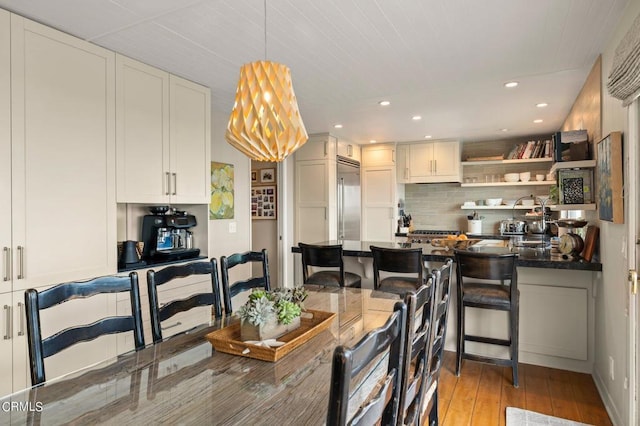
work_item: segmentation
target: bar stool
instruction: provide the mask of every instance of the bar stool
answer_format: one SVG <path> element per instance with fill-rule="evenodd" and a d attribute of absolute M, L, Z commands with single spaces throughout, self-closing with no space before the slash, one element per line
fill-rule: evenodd
<path fill-rule="evenodd" d="M 422 284 L 425 284 L 424 277 L 424 266 L 422 260 L 422 248 L 402 249 L 398 249 L 378 247 L 371 245 L 370 249 L 373 257 L 374 289 L 377 290 L 399 294 L 403 296 L 409 291 L 416 292 Z M 402 276 L 389 276 L 381 279 L 380 271 L 403 274 Z"/>
<path fill-rule="evenodd" d="M 317 245 L 298 243 L 301 253 L 303 273 L 303 280 L 304 284 L 311 284 L 327 286 L 352 287 L 361 288 L 361 276 L 354 273 L 344 271 L 343 252 L 342 245 Z M 334 270 L 322 270 L 309 274 L 309 267 L 334 268 Z"/>
<path fill-rule="evenodd" d="M 519 302 L 519 292 L 517 288 L 516 253 L 500 254 L 455 250 L 455 257 L 457 268 L 457 294 L 458 298 L 456 375 L 459 377 L 463 358 L 512 368 L 513 382 L 514 387 L 518 387 Z M 505 311 L 509 312 L 509 339 L 502 339 L 465 334 L 465 307 Z M 465 341 L 470 341 L 505 346 L 509 347 L 510 359 L 488 357 L 465 352 Z"/>

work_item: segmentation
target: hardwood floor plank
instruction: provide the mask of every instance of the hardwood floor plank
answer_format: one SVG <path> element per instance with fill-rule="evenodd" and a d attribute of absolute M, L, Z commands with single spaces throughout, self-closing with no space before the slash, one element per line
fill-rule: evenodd
<path fill-rule="evenodd" d="M 524 363 L 524 368 L 520 368 L 526 378 L 525 396 L 526 400 L 526 409 L 540 413 L 549 415 L 553 415 L 553 408 L 549 391 L 547 379 L 547 370 L 543 367 L 525 364 Z"/>
<path fill-rule="evenodd" d="M 525 364 L 519 364 L 520 388 L 513 388 L 511 369 L 464 360 L 460 379 L 455 376 L 455 353 L 446 351 L 441 376 L 441 387 L 439 411 L 439 425 L 447 425 L 463 426 L 469 425 L 506 426 L 506 407 L 516 407 L 554 416 L 574 420 L 599 426 L 608 426 L 612 425 L 591 375 Z M 499 401 L 496 406 L 495 394 L 499 394 Z"/>

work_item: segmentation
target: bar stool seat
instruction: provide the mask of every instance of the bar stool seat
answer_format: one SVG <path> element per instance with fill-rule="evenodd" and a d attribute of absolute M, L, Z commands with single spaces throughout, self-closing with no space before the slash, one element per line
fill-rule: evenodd
<path fill-rule="evenodd" d="M 344 270 L 343 251 L 341 244 L 331 245 L 318 245 L 299 243 L 301 251 L 304 284 L 311 284 L 324 286 L 361 288 L 361 276 Z M 326 268 L 309 273 L 310 267 L 321 268 Z"/>
<path fill-rule="evenodd" d="M 467 305 L 475 304 L 476 305 L 491 305 L 495 307 L 494 309 L 509 310 L 511 305 L 510 294 L 508 287 L 489 284 L 475 283 L 469 283 L 464 285 L 463 302 Z"/>
<path fill-rule="evenodd" d="M 424 278 L 425 270 L 422 260 L 422 248 L 401 249 L 377 247 L 372 245 L 370 248 L 373 258 L 373 267 L 374 289 L 377 290 L 398 294 L 404 297 L 407 292 L 417 292 L 421 285 L 425 284 Z M 389 276 L 382 277 L 381 272 L 389 273 Z"/>

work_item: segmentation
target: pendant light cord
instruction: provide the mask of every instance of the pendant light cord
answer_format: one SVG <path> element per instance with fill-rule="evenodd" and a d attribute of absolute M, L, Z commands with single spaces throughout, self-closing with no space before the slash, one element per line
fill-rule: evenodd
<path fill-rule="evenodd" d="M 268 1 L 264 0 L 264 37 L 265 43 L 264 50 L 264 54 L 265 62 L 267 59 L 267 2 Z"/>

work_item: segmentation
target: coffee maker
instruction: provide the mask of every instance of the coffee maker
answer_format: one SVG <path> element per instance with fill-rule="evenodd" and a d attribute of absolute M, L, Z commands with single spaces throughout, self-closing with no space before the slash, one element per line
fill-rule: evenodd
<path fill-rule="evenodd" d="M 194 258 L 199 256 L 201 250 L 193 247 L 193 233 L 189 230 L 197 225 L 196 217 L 185 212 L 172 210 L 167 206 L 153 206 L 148 208 L 152 214 L 144 215 L 142 225 L 142 240 L 144 244 L 142 259 L 150 263 L 154 263 Z"/>

